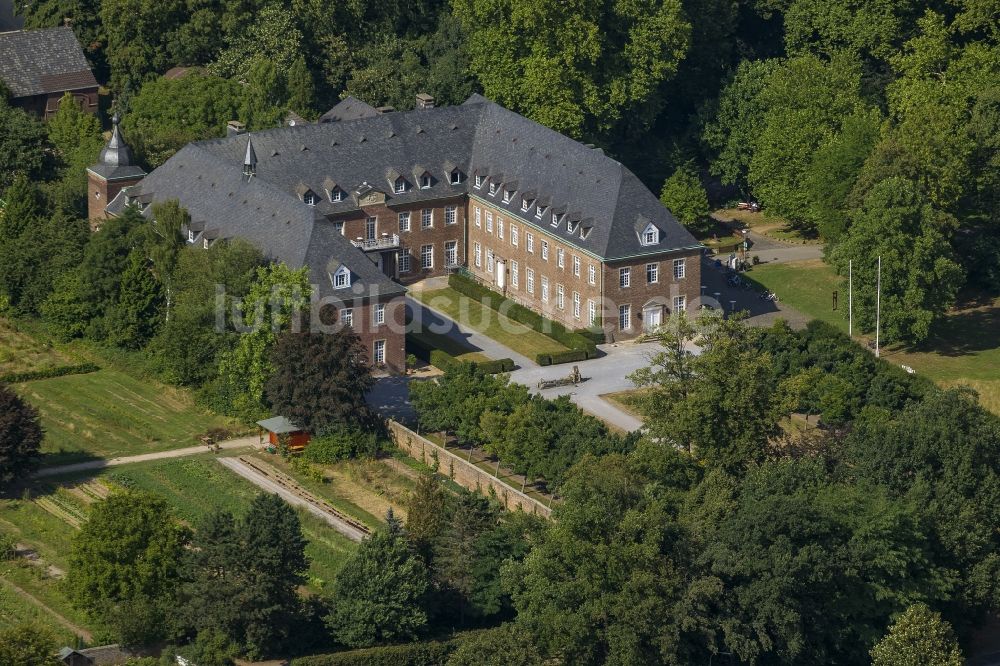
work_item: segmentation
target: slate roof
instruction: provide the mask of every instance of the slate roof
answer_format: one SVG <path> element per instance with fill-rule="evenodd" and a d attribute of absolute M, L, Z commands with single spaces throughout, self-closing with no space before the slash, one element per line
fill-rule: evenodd
<path fill-rule="evenodd" d="M 63 26 L 54 28 L 0 33 L 0 77 L 11 91 L 14 98 L 89 88 L 96 88 L 98 84 L 92 73 L 79 43 L 71 28 Z"/>
<path fill-rule="evenodd" d="M 351 96 L 348 96 L 339 102 L 333 107 L 319 118 L 319 123 L 326 123 L 337 122 L 345 120 L 352 120 L 379 115 L 379 111 L 375 108 L 360 100 Z"/>

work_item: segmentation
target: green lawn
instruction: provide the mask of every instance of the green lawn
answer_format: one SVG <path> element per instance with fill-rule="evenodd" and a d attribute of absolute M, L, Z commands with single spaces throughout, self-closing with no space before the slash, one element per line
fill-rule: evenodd
<path fill-rule="evenodd" d="M 848 322 L 846 317 L 847 295 L 840 278 L 833 269 L 818 259 L 804 261 L 775 264 L 760 264 L 744 275 L 757 283 L 763 288 L 776 293 L 782 304 L 788 305 L 813 318 L 827 322 L 846 333 L 848 329 Z M 832 310 L 832 293 L 835 289 L 840 292 L 838 311 Z"/>
<path fill-rule="evenodd" d="M 410 292 L 412 296 L 442 312 L 455 321 L 478 331 L 532 360 L 538 353 L 555 353 L 568 349 L 553 339 L 510 319 L 504 315 L 450 288 L 444 288 L 435 290 Z"/>
<path fill-rule="evenodd" d="M 943 386 L 967 385 L 979 391 L 982 406 L 1000 415 L 1000 298 L 990 301 L 961 306 L 949 314 L 928 341 L 916 347 L 890 345 L 882 350 L 882 357 L 894 364 L 911 366 L 917 374 L 928 377 Z M 838 277 L 830 267 L 818 260 L 756 266 L 747 276 L 778 294 L 783 304 L 789 305 L 807 315 L 830 323 L 846 333 L 848 324 L 843 311 L 847 306 L 846 293 Z M 832 312 L 831 291 L 840 290 L 840 312 Z"/>
<path fill-rule="evenodd" d="M 36 338 L 19 323 L 0 318 L 0 374 L 43 370 L 78 363 L 76 359 L 58 349 L 48 341 Z"/>
<path fill-rule="evenodd" d="M 443 351 L 458 360 L 466 362 L 485 362 L 491 360 L 487 356 L 459 343 L 445 335 L 425 330 L 407 333 L 407 336 L 417 339 L 427 347 Z"/>
<path fill-rule="evenodd" d="M 7 629 L 25 623 L 29 623 L 45 627 L 53 633 L 60 645 L 75 645 L 75 633 L 61 624 L 44 608 L 33 601 L 23 596 L 15 587 L 16 583 L 8 579 L 7 573 L 17 565 L 5 564 L 0 569 L 0 629 Z M 24 590 L 33 596 L 33 592 Z M 25 589 L 18 585 L 21 590 Z"/>
<path fill-rule="evenodd" d="M 232 420 L 208 413 L 196 407 L 187 392 L 149 380 L 140 380 L 117 370 L 104 369 L 97 372 L 39 380 L 17 384 L 15 389 L 40 411 L 45 432 L 43 447 L 45 465 L 61 464 L 94 457 L 113 457 L 151 452 L 194 445 L 198 443 L 198 436 L 212 428 L 223 427 L 234 428 Z"/>

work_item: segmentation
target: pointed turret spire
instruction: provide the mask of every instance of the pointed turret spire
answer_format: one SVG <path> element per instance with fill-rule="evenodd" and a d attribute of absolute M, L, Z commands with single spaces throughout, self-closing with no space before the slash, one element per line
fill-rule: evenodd
<path fill-rule="evenodd" d="M 248 177 L 255 175 L 256 171 L 257 159 L 250 135 L 248 134 L 247 139 L 247 143 L 245 157 L 243 167 L 243 174 Z"/>
<path fill-rule="evenodd" d="M 124 140 L 121 134 L 119 126 L 120 119 L 117 113 L 112 117 L 113 128 L 111 138 L 102 151 L 100 155 L 100 163 L 107 166 L 118 167 L 130 166 L 134 165 L 132 152 L 130 148 Z"/>

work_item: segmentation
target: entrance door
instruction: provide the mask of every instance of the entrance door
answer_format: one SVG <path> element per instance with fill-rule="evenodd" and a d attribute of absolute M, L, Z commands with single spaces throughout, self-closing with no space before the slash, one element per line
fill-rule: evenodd
<path fill-rule="evenodd" d="M 504 289 L 505 285 L 506 273 L 506 263 L 502 260 L 498 260 L 496 263 L 496 284 L 499 289 Z"/>
<path fill-rule="evenodd" d="M 647 307 L 644 311 L 644 317 L 643 317 L 645 329 L 648 331 L 653 331 L 657 328 L 662 325 L 662 306 L 653 306 L 651 307 Z"/>

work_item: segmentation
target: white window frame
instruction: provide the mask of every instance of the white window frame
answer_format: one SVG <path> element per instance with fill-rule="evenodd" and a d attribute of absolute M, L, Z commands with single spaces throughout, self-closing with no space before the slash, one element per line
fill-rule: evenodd
<path fill-rule="evenodd" d="M 314 193 L 310 192 L 306 192 L 303 197 L 304 203 L 310 206 L 314 206 L 317 204 L 318 198 Z"/>
<path fill-rule="evenodd" d="M 491 196 L 495 196 L 500 186 L 496 183 L 491 182 L 489 185 L 489 195 Z"/>
<path fill-rule="evenodd" d="M 449 178 L 450 184 L 455 185 L 461 184 L 462 180 L 462 173 L 459 169 L 455 169 L 449 174 Z"/>
<path fill-rule="evenodd" d="M 457 241 L 455 240 L 450 240 L 445 242 L 444 248 L 445 256 L 445 263 L 446 267 L 457 266 L 458 262 Z M 453 258 L 449 261 L 449 251 Z"/>
<path fill-rule="evenodd" d="M 475 177 L 475 183 L 474 187 L 477 189 L 481 189 L 483 182 L 483 176 L 476 174 Z"/>
<path fill-rule="evenodd" d="M 575 319 L 581 319 L 581 297 L 579 292 L 574 291 L 572 295 L 573 297 L 573 315 Z"/>
<path fill-rule="evenodd" d="M 385 324 L 385 304 L 378 303 L 374 305 L 373 312 L 373 326 L 379 326 Z"/>
<path fill-rule="evenodd" d="M 687 296 L 683 295 L 673 297 L 674 308 L 674 312 L 682 312 L 686 311 L 686 297 Z"/>
<path fill-rule="evenodd" d="M 534 235 L 530 232 L 526 232 L 526 249 L 528 253 L 534 253 Z"/>
<path fill-rule="evenodd" d="M 411 231 L 411 215 L 410 211 L 402 211 L 398 213 L 398 224 L 400 232 L 407 232 Z"/>
<path fill-rule="evenodd" d="M 619 288 L 626 288 L 630 287 L 631 277 L 631 272 L 630 267 L 624 267 L 619 269 Z"/>
<path fill-rule="evenodd" d="M 373 363 L 376 365 L 381 365 L 385 363 L 386 341 L 383 339 L 373 341 Z"/>
<path fill-rule="evenodd" d="M 474 209 L 474 218 L 476 228 L 481 228 L 481 215 L 482 211 L 480 207 L 476 206 Z"/>
<path fill-rule="evenodd" d="M 541 244 L 541 258 L 546 261 L 548 260 L 549 252 L 549 246 L 548 241 L 542 239 Z"/>
<path fill-rule="evenodd" d="M 597 316 L 597 310 L 596 303 L 593 299 L 588 299 L 588 317 L 589 325 L 592 326 L 596 324 Z"/>
<path fill-rule="evenodd" d="M 629 304 L 619 305 L 619 329 L 623 331 L 628 331 L 632 329 L 631 316 L 631 309 Z"/>
<path fill-rule="evenodd" d="M 581 261 L 579 256 L 573 255 L 572 259 L 573 263 L 573 273 L 575 277 L 579 277 L 581 268 Z"/>
<path fill-rule="evenodd" d="M 655 262 L 646 264 L 646 278 L 648 284 L 654 284 L 658 283 L 658 272 L 659 264 Z"/>
<path fill-rule="evenodd" d="M 492 234 L 493 232 L 493 215 L 492 211 L 488 210 L 486 212 L 486 232 Z"/>
<path fill-rule="evenodd" d="M 510 226 L 510 241 L 512 246 L 518 247 L 519 241 L 519 231 L 517 225 L 512 223 Z"/>
<path fill-rule="evenodd" d="M 686 276 L 686 260 L 683 258 L 679 259 L 673 259 L 673 275 L 675 280 L 684 279 Z"/>
<path fill-rule="evenodd" d="M 434 208 L 425 208 L 421 210 L 421 229 L 429 229 L 433 228 L 433 217 Z"/>
<path fill-rule="evenodd" d="M 497 235 L 500 240 L 504 240 L 504 221 L 502 217 L 498 216 L 497 219 Z"/>
<path fill-rule="evenodd" d="M 545 212 L 547 209 L 547 207 L 539 206 L 536 209 L 535 217 L 538 219 L 542 219 L 544 216 Z"/>
<path fill-rule="evenodd" d="M 451 205 L 445 207 L 445 225 L 453 225 L 457 223 L 457 206 Z"/>
<path fill-rule="evenodd" d="M 659 229 L 651 223 L 644 229 L 641 238 L 641 244 L 648 246 L 657 244 L 659 241 Z"/>
<path fill-rule="evenodd" d="M 513 288 L 518 289 L 519 287 L 519 263 L 512 260 L 510 270 L 510 281 Z"/>
<path fill-rule="evenodd" d="M 486 269 L 488 273 L 493 274 L 495 269 L 495 260 L 493 250 L 487 247 L 486 256 Z"/>
<path fill-rule="evenodd" d="M 557 213 L 553 213 L 552 215 L 551 224 L 552 227 L 556 227 L 558 226 L 560 221 L 560 217 Z"/>
<path fill-rule="evenodd" d="M 345 326 L 349 327 L 353 327 L 353 308 L 342 308 L 339 313 L 339 321 Z"/>
<path fill-rule="evenodd" d="M 432 185 L 432 180 L 433 180 L 431 175 L 426 173 L 421 176 L 420 187 L 422 189 L 429 189 Z"/>
<path fill-rule="evenodd" d="M 412 256 L 408 248 L 403 248 L 399 260 L 399 269 L 400 273 L 408 273 L 412 270 L 411 263 Z"/>
<path fill-rule="evenodd" d="M 407 181 L 402 177 L 398 177 L 394 182 L 393 186 L 395 194 L 401 194 L 406 192 Z"/>
<path fill-rule="evenodd" d="M 334 227 L 335 231 L 339 232 L 342 236 L 345 235 L 345 221 L 334 221 Z"/>
<path fill-rule="evenodd" d="M 421 246 L 420 252 L 421 264 L 421 270 L 429 270 L 434 268 L 434 254 L 433 250 L 434 246 L 433 244 L 426 244 Z M 429 261 L 427 261 L 427 257 L 429 257 Z"/>
<path fill-rule="evenodd" d="M 564 269 L 565 265 L 565 251 L 561 248 L 557 248 L 556 255 L 557 253 L 557 264 L 560 269 Z"/>
<path fill-rule="evenodd" d="M 565 309 L 565 287 L 561 284 L 557 284 L 556 288 L 557 300 L 557 307 L 560 309 Z"/>
<path fill-rule="evenodd" d="M 533 200 L 529 200 L 525 198 L 522 198 L 522 203 L 521 210 L 526 213 L 531 207 Z"/>
<path fill-rule="evenodd" d="M 351 281 L 350 270 L 345 266 L 340 266 L 334 273 L 332 277 L 332 284 L 334 289 L 338 289 L 349 288 L 351 285 Z"/>
<path fill-rule="evenodd" d="M 548 303 L 549 299 L 549 279 L 544 275 L 541 279 L 541 299 L 543 303 Z"/>
<path fill-rule="evenodd" d="M 535 272 L 532 268 L 528 267 L 526 270 L 526 286 L 528 294 L 534 295 Z"/>
<path fill-rule="evenodd" d="M 328 191 L 329 198 L 332 203 L 336 203 L 342 201 L 344 192 L 338 187 Z"/>
<path fill-rule="evenodd" d="M 482 249 L 481 245 L 478 241 L 474 243 L 474 265 L 477 269 L 482 267 Z"/>
<path fill-rule="evenodd" d="M 596 266 L 591 263 L 588 267 L 588 281 L 590 285 L 596 285 Z"/>

